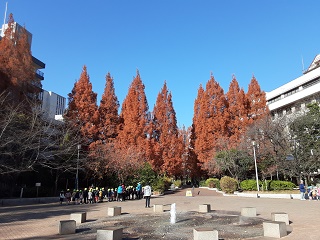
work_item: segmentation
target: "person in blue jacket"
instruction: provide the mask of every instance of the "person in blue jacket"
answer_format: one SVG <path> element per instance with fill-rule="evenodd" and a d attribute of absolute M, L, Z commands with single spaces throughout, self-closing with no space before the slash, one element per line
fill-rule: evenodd
<path fill-rule="evenodd" d="M 117 201 L 122 201 L 123 190 L 122 185 L 119 185 L 117 191 Z"/>
<path fill-rule="evenodd" d="M 300 199 L 302 200 L 305 200 L 305 186 L 303 180 L 301 180 L 299 185 L 300 197 L 301 195 Z"/>

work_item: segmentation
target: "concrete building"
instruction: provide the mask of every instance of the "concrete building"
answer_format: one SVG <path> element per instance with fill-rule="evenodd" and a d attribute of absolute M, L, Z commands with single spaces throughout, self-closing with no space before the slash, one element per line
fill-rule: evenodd
<path fill-rule="evenodd" d="M 275 89 L 271 91 L 266 93 L 267 103 L 272 115 L 274 118 L 281 117 L 285 115 L 290 117 L 295 115 L 306 110 L 307 104 L 314 102 L 320 103 L 320 53 L 314 59 L 308 68 L 303 74 L 303 75 Z"/>
<path fill-rule="evenodd" d="M 66 103 L 66 98 L 59 95 L 53 92 L 44 90 L 43 89 L 41 97 L 42 103 L 41 109 L 45 116 L 49 118 L 49 119 L 53 119 L 57 120 L 62 121 L 62 115 L 64 114 Z"/>

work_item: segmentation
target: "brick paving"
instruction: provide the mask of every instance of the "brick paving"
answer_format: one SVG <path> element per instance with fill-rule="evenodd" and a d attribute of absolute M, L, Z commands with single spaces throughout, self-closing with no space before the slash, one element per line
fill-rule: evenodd
<path fill-rule="evenodd" d="M 107 210 L 108 206 L 121 206 L 122 213 L 133 214 L 153 214 L 153 208 L 144 208 L 144 200 L 129 200 L 131 201 L 81 205 L 61 205 L 57 203 L 28 205 L 24 206 L 4 206 L 0 207 L 0 239 L 96 239 L 95 233 L 89 234 L 82 234 L 90 225 L 107 218 Z M 288 229 L 291 233 L 282 239 L 305 239 L 316 240 L 320 239 L 320 224 L 318 219 L 320 215 L 320 201 L 305 201 L 290 199 L 273 199 L 251 198 L 232 196 L 224 196 L 211 190 L 200 188 L 194 189 L 194 197 L 185 197 L 186 189 L 168 195 L 152 197 L 151 204 L 169 204 L 176 203 L 177 217 L 179 212 L 198 211 L 199 204 L 211 204 L 211 210 L 240 211 L 242 207 L 255 207 L 257 210 L 258 217 L 271 220 L 271 212 L 283 212 L 288 213 L 290 222 Z M 81 212 L 87 212 L 87 222 L 77 226 L 77 230 L 76 234 L 66 235 L 58 235 L 58 221 L 70 219 L 70 213 Z M 271 239 L 273 238 L 259 237 L 254 239 Z M 190 235 L 190 240 L 194 238 Z"/>

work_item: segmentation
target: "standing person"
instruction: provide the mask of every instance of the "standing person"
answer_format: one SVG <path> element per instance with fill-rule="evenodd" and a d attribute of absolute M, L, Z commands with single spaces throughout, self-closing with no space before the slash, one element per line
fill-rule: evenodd
<path fill-rule="evenodd" d="M 60 206 L 62 204 L 65 198 L 64 192 L 62 190 L 60 193 Z"/>
<path fill-rule="evenodd" d="M 88 200 L 89 202 L 88 203 L 92 204 L 93 202 L 93 192 L 91 188 L 88 193 Z"/>
<path fill-rule="evenodd" d="M 88 203 L 88 191 L 86 187 L 83 192 L 83 197 L 85 205 L 86 204 Z"/>
<path fill-rule="evenodd" d="M 117 201 L 122 201 L 123 190 L 122 185 L 119 185 L 117 191 Z"/>
<path fill-rule="evenodd" d="M 300 194 L 300 198 L 301 200 L 305 200 L 305 186 L 303 180 L 301 180 L 299 186 Z"/>
<path fill-rule="evenodd" d="M 142 187 L 140 181 L 137 185 L 136 189 L 137 193 L 137 198 L 140 199 L 141 199 L 142 191 Z"/>
<path fill-rule="evenodd" d="M 152 190 L 150 185 L 149 184 L 148 182 L 147 184 L 144 188 L 144 196 L 146 200 L 146 203 L 145 207 L 148 208 L 146 207 L 150 208 L 150 201 Z"/>
<path fill-rule="evenodd" d="M 65 197 L 67 201 L 68 206 L 71 202 L 71 194 L 70 189 L 67 189 L 67 192 L 65 193 Z"/>

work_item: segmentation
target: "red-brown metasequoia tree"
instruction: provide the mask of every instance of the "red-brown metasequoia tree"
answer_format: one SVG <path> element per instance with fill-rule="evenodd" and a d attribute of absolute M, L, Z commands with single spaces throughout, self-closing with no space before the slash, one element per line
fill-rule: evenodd
<path fill-rule="evenodd" d="M 227 122 L 228 120 L 227 103 L 225 98 L 223 89 L 220 87 L 219 83 L 215 81 L 214 77 L 212 75 L 206 85 L 206 89 L 204 91 L 200 85 L 200 87 L 194 107 L 195 115 L 193 120 L 194 134 L 195 139 L 193 140 L 194 144 L 194 150 L 202 169 L 212 172 L 216 172 L 215 165 L 212 157 L 219 147 L 220 141 L 227 136 Z"/>
<path fill-rule="evenodd" d="M 84 66 L 81 74 L 79 80 L 75 83 L 71 93 L 68 94 L 69 99 L 68 108 L 65 117 L 66 121 L 73 126 L 80 129 L 80 132 L 83 137 L 83 144 L 88 146 L 97 140 L 98 134 L 99 118 L 99 114 L 97 104 L 97 94 L 93 92 L 92 87 L 86 66 Z"/>
<path fill-rule="evenodd" d="M 234 76 L 228 91 L 225 95 L 222 89 L 212 76 L 207 83 L 205 91 L 200 85 L 194 107 L 194 112 L 193 123 L 191 132 L 190 143 L 202 169 L 210 173 L 215 173 L 219 172 L 214 159 L 215 153 L 223 149 L 236 147 L 244 136 L 247 128 L 255 120 L 260 119 L 268 114 L 268 109 L 266 105 L 266 98 L 265 93 L 261 90 L 257 80 L 253 77 L 249 85 L 247 94 L 240 88 Z"/>
<path fill-rule="evenodd" d="M 247 100 L 248 98 L 249 109 L 248 114 L 248 118 L 249 124 L 253 123 L 254 120 L 260 119 L 266 116 L 269 112 L 266 102 L 266 95 L 264 91 L 262 91 L 258 82 L 254 76 L 253 76 L 250 83 L 248 87 L 248 91 L 246 95 Z"/>
<path fill-rule="evenodd" d="M 99 107 L 99 115 L 100 119 L 99 124 L 99 139 L 103 142 L 112 142 L 117 137 L 119 128 L 119 113 L 118 115 L 119 103 L 115 91 L 113 78 L 111 76 L 109 72 L 106 77 L 106 82 L 104 92 L 101 99 Z"/>
<path fill-rule="evenodd" d="M 35 86 L 41 85 L 41 82 L 35 83 L 35 69 L 33 65 L 32 56 L 29 43 L 28 42 L 28 37 L 25 28 L 20 29 L 20 31 L 15 31 L 15 24 L 12 13 L 9 16 L 7 27 L 5 30 L 4 37 L 0 41 L 0 93 L 6 91 L 10 92 L 11 100 L 16 102 L 20 102 L 25 99 L 27 94 L 30 98 L 34 94 L 38 93 L 41 89 Z"/>
<path fill-rule="evenodd" d="M 165 173 L 171 176 L 181 176 L 183 172 L 182 171 L 182 157 L 184 146 L 183 148 L 182 136 L 179 132 L 177 125 L 176 115 L 175 111 L 173 107 L 172 98 L 171 92 L 168 92 L 167 86 L 165 82 L 162 88 L 157 97 L 156 103 L 154 107 L 153 113 L 152 124 L 151 137 L 153 141 L 154 157 L 151 162 L 153 167 L 158 171 Z"/>
<path fill-rule="evenodd" d="M 145 87 L 140 77 L 139 71 L 137 71 L 137 75 L 133 80 L 129 88 L 128 93 L 126 97 L 123 102 L 121 111 L 120 116 L 121 121 L 119 134 L 118 134 L 116 147 L 119 149 L 126 149 L 133 146 L 137 153 L 145 152 L 146 144 L 147 129 L 148 119 L 148 105 L 146 96 L 144 91 Z"/>
<path fill-rule="evenodd" d="M 226 93 L 226 97 L 228 105 L 228 113 L 229 117 L 227 121 L 228 138 L 228 147 L 236 147 L 245 131 L 248 123 L 247 115 L 249 110 L 248 108 L 249 106 L 244 90 L 240 88 L 236 79 L 234 75 L 230 84 L 228 92 Z"/>

